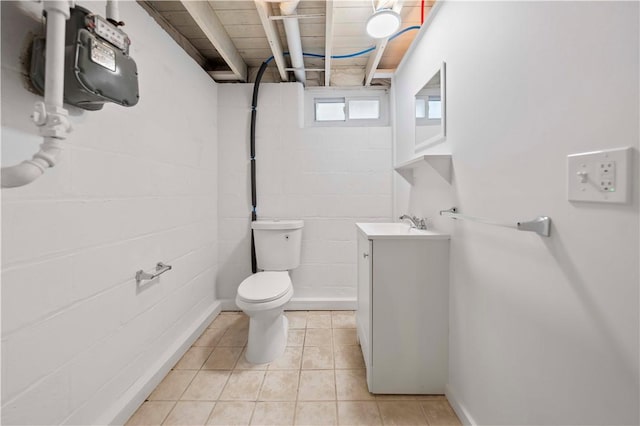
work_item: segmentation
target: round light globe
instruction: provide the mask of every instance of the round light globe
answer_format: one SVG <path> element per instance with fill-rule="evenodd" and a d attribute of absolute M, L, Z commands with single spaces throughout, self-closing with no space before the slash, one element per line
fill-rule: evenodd
<path fill-rule="evenodd" d="M 400 15 L 396 12 L 390 9 L 380 9 L 372 14 L 367 21 L 366 28 L 367 34 L 373 38 L 380 39 L 386 38 L 392 35 L 399 28 L 401 21 Z"/>

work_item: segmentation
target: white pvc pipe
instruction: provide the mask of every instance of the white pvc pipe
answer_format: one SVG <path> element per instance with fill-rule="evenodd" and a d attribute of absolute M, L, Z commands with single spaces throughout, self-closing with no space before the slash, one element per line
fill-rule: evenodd
<path fill-rule="evenodd" d="M 294 70 L 294 74 L 297 81 L 305 84 L 306 80 L 306 76 L 304 68 L 303 54 L 298 18 L 285 18 L 283 20 L 291 63 Z M 285 1 L 280 3 L 280 11 L 282 16 L 289 16 L 295 14 L 299 0 L 294 0 L 290 1 Z"/>
<path fill-rule="evenodd" d="M 47 2 L 45 4 L 45 9 L 47 13 L 46 50 L 45 85 L 44 101 L 46 106 L 63 107 L 64 85 L 65 36 L 65 29 L 66 21 L 69 17 L 69 11 L 68 2 L 62 1 Z M 62 7 L 66 7 L 66 16 L 63 12 Z M 57 4 L 53 8 L 51 3 L 60 3 L 63 5 Z"/>
<path fill-rule="evenodd" d="M 117 0 L 107 0 L 106 5 L 106 18 L 112 20 L 116 22 L 120 22 L 120 18 L 119 7 Z"/>
<path fill-rule="evenodd" d="M 57 162 L 61 149 L 60 141 L 64 139 L 70 127 L 67 119 L 68 113 L 63 107 L 64 80 L 65 32 L 66 20 L 70 17 L 69 1 L 44 1 L 44 9 L 47 13 L 45 84 L 44 104 L 38 101 L 34 114 L 34 120 L 40 128 L 40 133 L 44 138 L 39 150 L 31 160 L 27 160 L 17 165 L 1 168 L 1 182 L 3 188 L 22 186 L 32 182 L 42 175 L 48 167 L 53 167 Z"/>

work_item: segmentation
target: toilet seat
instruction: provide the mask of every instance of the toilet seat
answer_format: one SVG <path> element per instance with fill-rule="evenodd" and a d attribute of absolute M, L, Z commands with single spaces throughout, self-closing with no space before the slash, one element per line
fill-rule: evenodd
<path fill-rule="evenodd" d="M 292 287 L 291 280 L 287 271 L 266 271 L 259 272 L 250 276 L 243 281 L 238 288 L 237 297 L 240 301 L 247 303 L 264 303 L 273 301 L 282 297 L 288 293 Z"/>

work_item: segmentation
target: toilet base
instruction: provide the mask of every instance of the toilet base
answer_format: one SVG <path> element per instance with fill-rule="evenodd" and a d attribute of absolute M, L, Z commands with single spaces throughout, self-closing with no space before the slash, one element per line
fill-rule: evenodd
<path fill-rule="evenodd" d="M 288 319 L 284 314 L 284 308 L 273 311 L 246 312 L 250 317 L 248 341 L 246 353 L 245 357 L 248 362 L 255 364 L 262 364 L 271 362 L 283 355 L 286 347 L 288 335 Z"/>

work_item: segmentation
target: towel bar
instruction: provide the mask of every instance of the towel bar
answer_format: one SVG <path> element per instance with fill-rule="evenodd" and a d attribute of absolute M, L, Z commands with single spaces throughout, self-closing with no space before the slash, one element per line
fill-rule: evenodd
<path fill-rule="evenodd" d="M 151 280 L 172 269 L 171 265 L 164 264 L 163 262 L 158 262 L 156 266 L 155 273 L 148 273 L 143 271 L 145 270 L 140 270 L 136 272 L 135 278 L 137 283 L 139 283 L 144 280 Z"/>
<path fill-rule="evenodd" d="M 551 218 L 547 216 L 541 216 L 529 221 L 519 221 L 514 224 L 510 223 L 501 222 L 483 218 L 465 215 L 458 213 L 456 206 L 446 210 L 441 210 L 439 215 L 450 217 L 454 219 L 462 219 L 469 220 L 490 225 L 512 228 L 522 231 L 534 232 L 541 236 L 550 237 Z"/>

